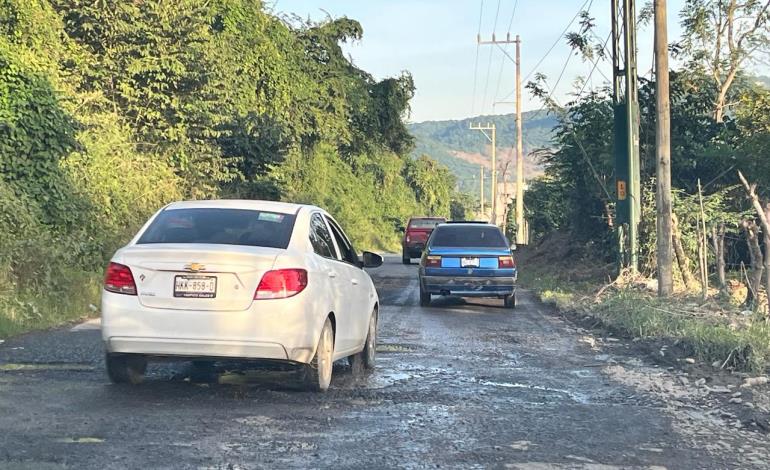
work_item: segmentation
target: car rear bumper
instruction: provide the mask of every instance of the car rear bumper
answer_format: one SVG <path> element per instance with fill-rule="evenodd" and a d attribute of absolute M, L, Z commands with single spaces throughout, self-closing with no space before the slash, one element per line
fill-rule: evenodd
<path fill-rule="evenodd" d="M 109 353 L 130 353 L 160 356 L 201 357 L 218 357 L 240 359 L 271 359 L 307 363 L 311 359 L 326 316 L 314 313 L 311 303 L 301 295 L 286 299 L 255 301 L 249 309 L 242 311 L 211 311 L 160 309 L 142 306 L 136 296 L 132 296 L 103 292 L 102 299 L 102 340 Z"/>
<path fill-rule="evenodd" d="M 141 337 L 128 337 L 112 336 L 107 341 L 107 350 L 116 353 L 134 353 L 157 356 L 206 357 L 249 358 L 288 360 L 289 356 L 286 350 L 282 345 L 277 343 L 238 341 L 227 341 L 200 339 Z"/>
<path fill-rule="evenodd" d="M 516 278 L 511 276 L 499 277 L 483 276 L 485 277 L 461 276 L 422 276 L 421 281 L 422 287 L 425 292 L 432 294 L 457 295 L 467 297 L 475 297 L 500 296 L 509 295 L 515 292 L 516 288 Z"/>
<path fill-rule="evenodd" d="M 403 248 L 404 252 L 410 256 L 414 258 L 421 256 L 424 249 L 425 245 L 424 243 L 419 243 L 415 244 L 404 245 Z"/>

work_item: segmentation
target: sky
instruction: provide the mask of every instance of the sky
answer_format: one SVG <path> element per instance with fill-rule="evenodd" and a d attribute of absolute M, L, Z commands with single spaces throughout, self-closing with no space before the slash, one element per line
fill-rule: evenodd
<path fill-rule="evenodd" d="M 552 88 L 556 84 L 554 98 L 562 104 L 574 98 L 576 78 L 589 76 L 593 64 L 573 55 L 562 34 L 564 30 L 579 31 L 578 20 L 566 27 L 581 9 L 587 9 L 595 20 L 597 36 L 604 42 L 610 35 L 610 1 L 603 0 L 272 0 L 276 14 L 291 13 L 317 20 L 345 16 L 360 21 L 364 32 L 362 40 L 343 47 L 356 65 L 380 79 L 397 75 L 406 70 L 413 74 L 416 90 L 408 120 L 412 122 L 466 118 L 484 114 L 508 114 L 516 109 L 510 102 L 514 100 L 515 66 L 496 46 L 477 46 L 476 37 L 480 30 L 482 40 L 490 39 L 493 31 L 500 40 L 509 30 L 512 36 L 521 35 L 522 77 L 531 79 L 534 73 L 545 73 Z M 650 74 L 653 52 L 652 24 L 638 30 L 639 74 Z M 685 0 L 669 0 L 669 42 L 676 40 L 681 32 L 677 15 Z M 609 58 L 591 76 L 588 88 L 604 86 L 612 72 Z M 541 108 L 542 103 L 522 90 L 522 107 L 524 111 Z M 506 48 L 513 57 L 514 44 Z M 556 82 L 563 69 L 562 79 Z"/>

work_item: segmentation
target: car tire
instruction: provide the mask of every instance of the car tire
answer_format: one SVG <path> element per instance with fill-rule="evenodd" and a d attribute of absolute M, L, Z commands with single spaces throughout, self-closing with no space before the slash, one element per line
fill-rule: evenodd
<path fill-rule="evenodd" d="M 407 253 L 405 249 L 402 252 L 402 263 L 405 265 L 410 265 L 411 263 L 411 258 L 409 254 Z"/>
<path fill-rule="evenodd" d="M 420 287 L 420 306 L 423 307 L 427 307 L 430 305 L 431 301 L 431 294 L 425 291 L 424 291 L 422 287 Z"/>
<path fill-rule="evenodd" d="M 359 374 L 366 370 L 370 370 L 374 369 L 376 360 L 377 333 L 378 318 L 376 309 L 371 315 L 363 350 L 360 352 L 349 357 L 349 363 L 354 374 Z"/>
<path fill-rule="evenodd" d="M 516 307 L 516 295 L 517 294 L 513 293 L 512 294 L 505 297 L 504 300 L 504 307 L 507 308 L 512 309 Z"/>
<path fill-rule="evenodd" d="M 119 384 L 124 384 L 126 383 L 136 385 L 142 383 L 146 372 L 147 362 L 145 357 L 138 355 L 131 355 L 107 353 L 105 359 L 106 367 L 108 376 L 112 383 Z"/>
<path fill-rule="evenodd" d="M 309 390 L 317 392 L 325 392 L 329 387 L 331 380 L 333 364 L 334 344 L 334 334 L 330 319 L 327 318 L 322 328 L 315 353 L 310 363 L 304 365 L 304 381 L 305 387 Z"/>

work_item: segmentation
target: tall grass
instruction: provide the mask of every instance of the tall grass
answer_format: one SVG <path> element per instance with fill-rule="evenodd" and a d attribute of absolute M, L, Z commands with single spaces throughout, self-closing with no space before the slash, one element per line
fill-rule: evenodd
<path fill-rule="evenodd" d="M 589 283 L 578 283 L 562 280 L 555 271 L 528 266 L 530 272 L 519 278 L 522 285 L 536 291 L 542 300 L 553 304 L 563 311 L 573 311 L 592 316 L 608 328 L 621 334 L 636 338 L 669 340 L 678 343 L 697 359 L 709 363 L 717 362 L 743 370 L 761 372 L 770 367 L 770 325 L 765 318 L 757 315 L 746 317 L 733 306 L 720 303 L 718 312 L 714 310 L 717 304 L 707 304 L 700 307 L 689 298 L 659 299 L 653 293 L 632 287 L 610 288 L 597 298 L 595 294 L 600 286 Z"/>
<path fill-rule="evenodd" d="M 97 305 L 101 287 L 102 274 L 72 270 L 66 272 L 66 279 L 60 280 L 55 287 L 48 288 L 40 287 L 20 287 L 5 282 L 0 293 L 0 339 L 29 331 L 49 328 L 95 315 L 92 305 Z"/>

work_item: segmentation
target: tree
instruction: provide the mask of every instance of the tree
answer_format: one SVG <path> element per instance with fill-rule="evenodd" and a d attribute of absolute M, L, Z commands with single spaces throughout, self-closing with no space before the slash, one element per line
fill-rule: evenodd
<path fill-rule="evenodd" d="M 723 121 L 725 112 L 732 104 L 728 100 L 733 85 L 740 72 L 747 62 L 757 58 L 757 54 L 767 54 L 770 50 L 770 0 L 687 0 L 681 14 L 681 21 L 684 31 L 682 40 L 673 47 L 678 56 L 688 60 L 691 69 L 709 77 L 715 90 L 713 105 L 713 116 L 715 121 L 719 123 Z"/>

